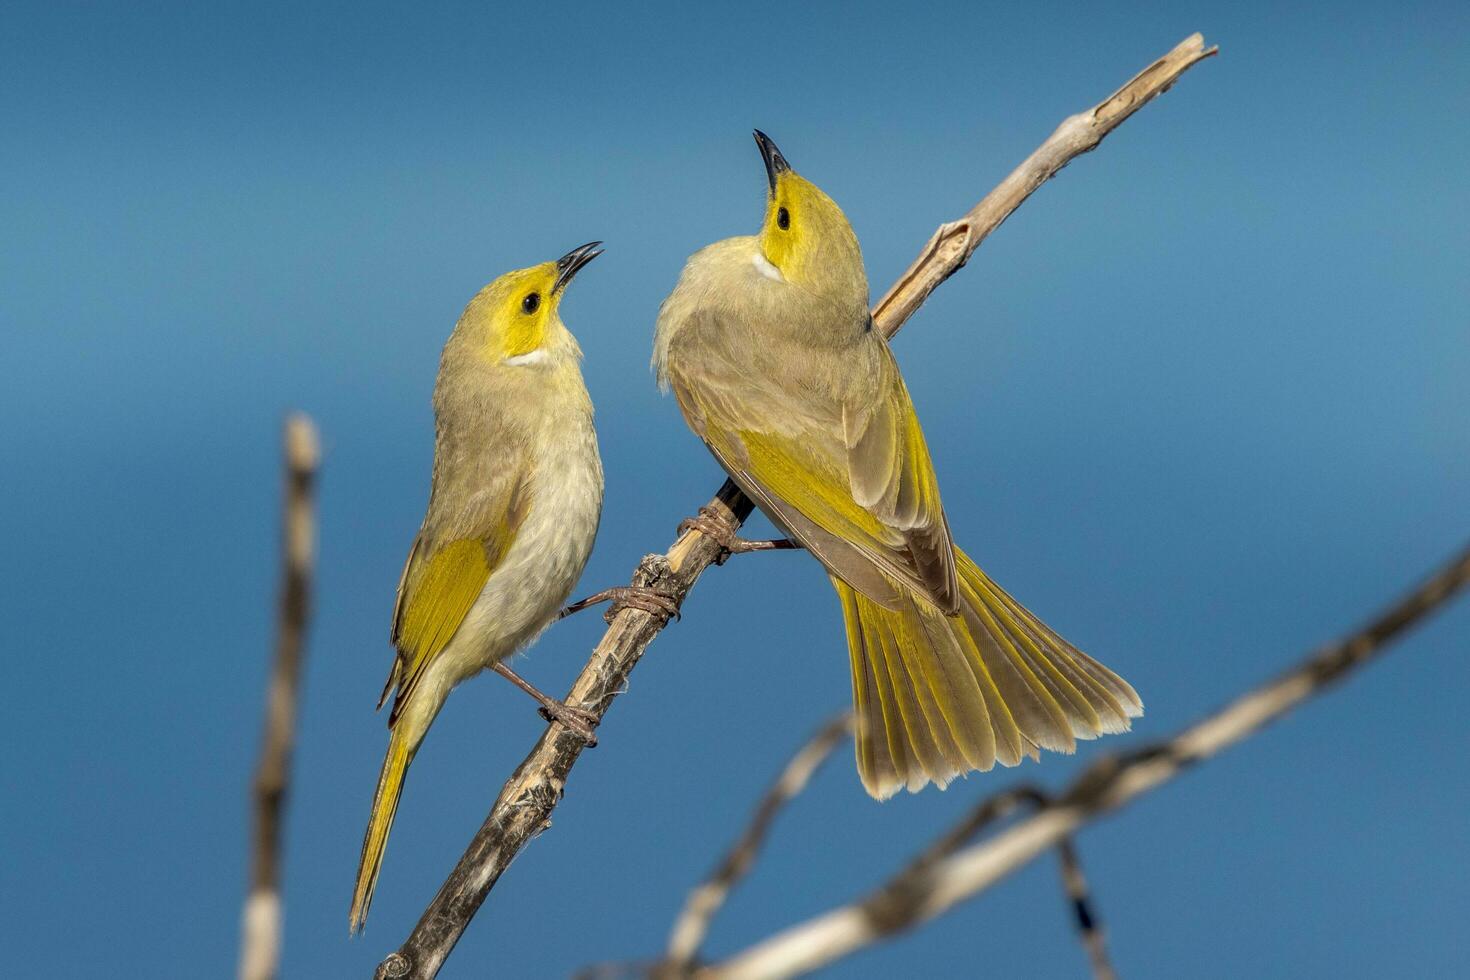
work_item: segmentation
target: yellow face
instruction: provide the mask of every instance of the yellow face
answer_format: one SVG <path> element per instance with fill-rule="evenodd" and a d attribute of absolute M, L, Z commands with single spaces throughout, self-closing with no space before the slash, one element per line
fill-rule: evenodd
<path fill-rule="evenodd" d="M 775 185 L 768 197 L 767 206 L 760 237 L 763 253 L 770 262 L 785 273 L 788 267 L 795 271 L 815 250 L 814 235 L 818 233 L 816 219 L 823 204 L 819 197 L 825 197 L 814 185 L 789 170 L 777 175 Z"/>
<path fill-rule="evenodd" d="M 559 303 L 566 286 L 582 267 L 601 254 L 600 242 L 590 242 L 573 250 L 557 260 L 506 273 L 484 288 L 470 301 L 455 331 L 459 340 L 491 361 L 524 364 L 545 359 L 539 354 L 553 344 L 577 352 L 576 344 L 558 316 Z"/>
<path fill-rule="evenodd" d="M 763 256 L 779 270 L 786 281 L 838 300 L 865 303 L 867 290 L 860 248 L 849 223 L 838 205 L 818 187 L 788 168 L 774 175 L 759 240 Z"/>
<path fill-rule="evenodd" d="M 558 270 L 555 261 L 504 274 L 485 288 L 472 304 L 472 311 L 478 303 L 480 309 L 475 311 L 485 324 L 484 340 L 487 355 L 498 360 L 520 357 L 541 349 L 552 332 L 561 327 L 557 311 L 562 291 L 553 289 L 557 280 Z"/>

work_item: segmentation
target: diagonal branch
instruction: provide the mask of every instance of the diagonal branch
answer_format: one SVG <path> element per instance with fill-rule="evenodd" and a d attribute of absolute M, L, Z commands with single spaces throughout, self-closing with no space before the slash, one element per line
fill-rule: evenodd
<path fill-rule="evenodd" d="M 779 809 L 790 802 L 845 734 L 850 734 L 852 722 L 850 711 L 832 720 L 796 753 L 762 800 L 749 827 L 709 879 L 693 891 L 673 929 L 670 944 L 663 960 L 655 962 L 608 962 L 585 968 L 574 975 L 580 979 L 639 977 L 651 980 L 679 980 L 700 974 L 697 968 L 698 951 L 714 916 L 736 883 L 749 873 Z M 931 868 L 972 841 L 983 829 L 1023 808 L 1033 812 L 1052 802 L 1043 789 L 1025 782 L 982 799 L 966 816 L 937 838 L 905 867 L 888 889 L 899 921 L 905 920 L 909 894 L 924 890 Z M 1115 980 L 1074 843 L 1069 836 L 1060 841 L 1057 848 L 1063 887 L 1071 905 L 1078 934 L 1093 970 L 1095 980 Z"/>
<path fill-rule="evenodd" d="M 840 743 L 852 733 L 853 719 L 851 711 L 845 711 L 827 722 L 791 759 L 759 803 L 747 828 L 707 880 L 691 892 L 672 930 L 665 962 L 659 970 L 664 975 L 679 976 L 687 972 L 694 959 L 714 917 L 733 889 L 750 871 L 780 810 L 805 788 L 810 779 Z"/>
<path fill-rule="evenodd" d="M 309 417 L 299 414 L 287 418 L 284 435 L 286 472 L 282 537 L 283 563 L 275 658 L 268 690 L 265 726 L 261 754 L 253 784 L 254 819 L 251 878 L 244 914 L 239 977 L 243 980 L 272 980 L 278 973 L 282 931 L 280 888 L 280 861 L 283 809 L 289 782 L 305 630 L 308 621 L 316 532 L 312 489 L 320 456 L 317 432 Z"/>
<path fill-rule="evenodd" d="M 939 285 L 965 265 L 978 246 L 1036 190 L 1078 156 L 1096 148 L 1107 135 L 1146 103 L 1167 91 L 1182 74 L 1198 62 L 1219 52 L 1216 46 L 1205 48 L 1202 35 L 1195 33 L 1137 75 L 1108 98 L 1092 108 L 1065 119 L 1054 133 L 962 218 L 940 226 L 916 259 L 872 309 L 876 324 L 891 338 Z"/>
<path fill-rule="evenodd" d="M 1044 790 L 1030 783 L 1023 783 L 996 793 L 980 801 L 965 817 L 936 839 L 904 868 L 886 891 L 889 899 L 874 904 L 899 924 L 909 921 L 909 907 L 915 894 L 925 891 L 933 868 L 968 844 L 989 826 L 1023 808 L 1033 813 L 1051 804 L 1052 800 Z M 1072 837 L 1063 837 L 1057 846 L 1063 888 L 1071 905 L 1078 936 L 1089 959 L 1095 980 L 1116 980 L 1107 955 L 1101 926 L 1093 910 L 1093 904 Z"/>
<path fill-rule="evenodd" d="M 1098 105 L 1065 121 L 1048 140 L 966 215 L 941 227 L 906 273 L 873 309 L 875 327 L 892 337 L 938 285 L 963 266 L 980 243 L 1033 192 L 1077 156 L 1092 149 L 1136 110 L 1169 88 L 1191 66 L 1215 53 L 1197 33 L 1185 40 Z M 582 749 L 581 739 L 553 723 L 505 785 L 482 827 L 403 945 L 380 964 L 374 976 L 388 980 L 434 977 L 481 904 L 518 851 L 546 825 L 562 794 L 566 778 Z M 611 616 L 609 628 L 574 684 L 567 701 L 602 717 L 666 619 L 648 611 L 624 607 Z M 645 557 L 634 577 L 634 585 L 660 588 L 680 603 L 706 568 L 725 552 L 697 529 L 684 532 L 665 555 Z M 753 507 L 729 480 L 707 507 L 710 514 L 738 528 Z"/>
<path fill-rule="evenodd" d="M 1470 581 L 1470 545 L 1420 586 L 1358 632 L 1315 653 L 1293 669 L 1255 689 L 1164 742 L 1121 756 L 1106 756 L 1085 770 L 1061 795 L 1042 804 L 1034 814 L 988 840 L 935 859 L 928 853 L 869 896 L 795 925 L 695 974 L 703 980 L 772 980 L 810 972 L 940 914 L 989 887 L 1051 847 L 1062 845 L 1083 825 L 1157 787 L 1251 735 L 1381 655 L 1391 642 L 1442 606 Z"/>

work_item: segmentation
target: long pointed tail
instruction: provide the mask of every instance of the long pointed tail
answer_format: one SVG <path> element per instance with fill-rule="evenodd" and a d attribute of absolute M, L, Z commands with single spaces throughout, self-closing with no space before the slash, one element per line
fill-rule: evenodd
<path fill-rule="evenodd" d="M 372 807 L 370 821 L 365 835 L 350 914 L 349 927 L 352 933 L 358 933 L 365 923 L 379 874 L 386 845 L 403 787 L 405 775 L 416 747 L 408 731 L 409 726 L 401 723 L 393 726 L 388 750 L 384 760 Z"/>
<path fill-rule="evenodd" d="M 954 552 L 962 599 L 960 614 L 948 618 L 926 600 L 906 593 L 899 609 L 886 609 L 834 577 L 846 620 L 857 722 L 857 762 L 863 785 L 872 796 L 885 799 L 904 786 L 914 792 L 930 782 L 943 786 L 956 775 L 1037 757 L 1040 749 L 1073 752 L 1076 740 L 1125 731 L 1143 707 L 1134 689 L 1110 670 L 1066 642 L 990 580 L 965 554 Z"/>

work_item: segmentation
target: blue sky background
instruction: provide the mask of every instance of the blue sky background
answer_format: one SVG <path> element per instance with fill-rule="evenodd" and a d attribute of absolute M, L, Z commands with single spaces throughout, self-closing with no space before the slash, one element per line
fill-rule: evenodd
<path fill-rule="evenodd" d="M 8 4 L 0 14 L 0 484 L 7 735 L 0 807 L 0 944 L 17 975 L 221 976 L 234 969 L 245 864 L 247 779 L 255 759 L 276 586 L 280 419 L 292 407 L 312 412 L 323 430 L 321 566 L 288 831 L 286 975 L 360 977 L 405 935 L 541 727 L 529 702 L 494 678 L 468 682 L 450 700 L 411 775 L 366 938 L 347 940 L 349 889 L 386 732 L 372 707 L 388 664 L 387 621 L 400 565 L 426 499 L 432 444 L 429 400 L 439 349 L 466 300 L 490 278 L 601 237 L 609 251 L 578 280 L 562 311 L 583 344 L 608 472 L 604 527 L 580 592 L 618 582 L 719 484 L 720 474 L 647 374 L 653 315 L 688 252 L 759 223 L 764 177 L 748 130 L 758 125 L 844 206 L 862 239 L 876 295 L 941 221 L 960 215 L 1056 127 L 1197 29 L 1223 50 L 1035 196 L 917 316 L 896 344 L 937 461 L 956 537 L 1011 592 L 1136 684 L 1149 708 L 1132 736 L 879 806 L 867 800 L 845 753 L 783 819 L 765 861 L 716 924 L 708 951 L 721 955 L 867 888 L 983 795 L 1024 777 L 1057 786 L 1100 751 L 1163 736 L 1352 626 L 1462 544 L 1470 495 L 1470 128 L 1470 6 L 1138 3 L 1099 9 L 1020 5 L 656 8 L 459 5 Z M 1465 700 L 1470 605 L 1462 602 L 1361 676 L 1225 757 L 1084 832 L 1079 843 L 1124 977 L 1448 976 L 1467 959 Z M 757 793 L 811 728 L 850 698 L 839 611 L 816 564 L 797 554 L 742 558 L 711 574 L 641 667 L 573 777 L 553 828 L 519 857 L 442 975 L 559 976 L 592 961 L 657 953 L 682 898 L 741 826 Z M 838 965 L 831 976 L 1084 976 L 1050 857 L 926 929 Z M 549 632 L 523 667 L 561 692 L 602 628 L 594 613 Z"/>

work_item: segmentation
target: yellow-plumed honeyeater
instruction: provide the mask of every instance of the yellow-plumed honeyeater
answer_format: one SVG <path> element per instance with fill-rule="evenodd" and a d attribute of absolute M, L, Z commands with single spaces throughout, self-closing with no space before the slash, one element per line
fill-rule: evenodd
<path fill-rule="evenodd" d="M 653 364 L 661 383 L 673 390 L 686 421 L 737 484 L 773 522 L 822 561 L 838 594 L 846 625 L 857 723 L 857 766 L 866 791 L 878 799 L 964 774 L 1038 757 L 1040 749 L 1071 752 L 1077 740 L 1126 730 L 1143 708 L 1132 686 L 1061 638 L 990 579 L 952 541 L 929 451 L 895 358 L 870 318 L 868 288 L 859 243 L 843 212 L 824 192 L 795 172 L 768 138 L 756 132 L 770 187 L 760 234 L 722 240 L 693 254 L 658 317 Z"/>
<path fill-rule="evenodd" d="M 407 768 L 452 687 L 484 669 L 494 668 L 514 677 L 502 663 L 531 641 L 554 619 L 583 570 L 598 530 L 603 492 L 603 475 L 594 428 L 592 405 L 580 371 L 581 349 L 558 315 L 565 285 L 600 251 L 596 242 L 576 248 L 560 259 L 505 274 L 481 290 L 466 307 L 443 350 L 434 392 L 436 443 L 429 505 L 402 574 L 390 628 L 396 656 L 379 706 L 397 689 L 389 719 L 390 737 L 364 841 L 350 915 L 350 929 L 358 931 L 366 919 Z M 575 725 L 575 709 L 549 702 L 554 714 Z"/>

